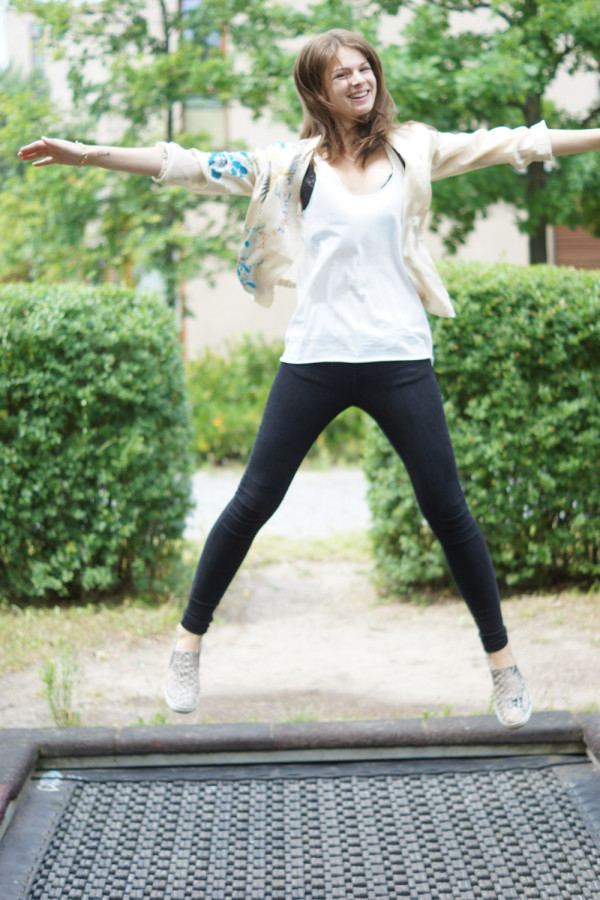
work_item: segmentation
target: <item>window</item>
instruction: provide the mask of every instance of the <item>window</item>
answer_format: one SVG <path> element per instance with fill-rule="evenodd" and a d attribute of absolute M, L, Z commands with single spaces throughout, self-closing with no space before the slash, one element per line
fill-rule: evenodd
<path fill-rule="evenodd" d="M 43 72 L 45 68 L 45 61 L 43 41 L 43 34 L 41 25 L 35 21 L 29 22 L 29 39 L 31 68 Z"/>

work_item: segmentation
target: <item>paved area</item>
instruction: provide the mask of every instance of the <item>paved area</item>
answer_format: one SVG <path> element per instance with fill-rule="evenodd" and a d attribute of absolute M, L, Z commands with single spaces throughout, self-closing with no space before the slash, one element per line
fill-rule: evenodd
<path fill-rule="evenodd" d="M 280 507 L 262 530 L 262 534 L 300 538 L 322 538 L 336 532 L 351 532 L 364 531 L 370 527 L 370 515 L 367 500 L 367 480 L 361 469 L 336 467 L 322 471 L 306 468 L 299 471 Z M 189 540 L 203 539 L 222 510 L 232 497 L 243 474 L 243 469 L 203 469 L 194 474 L 193 489 L 196 506 L 188 521 L 185 538 Z"/>

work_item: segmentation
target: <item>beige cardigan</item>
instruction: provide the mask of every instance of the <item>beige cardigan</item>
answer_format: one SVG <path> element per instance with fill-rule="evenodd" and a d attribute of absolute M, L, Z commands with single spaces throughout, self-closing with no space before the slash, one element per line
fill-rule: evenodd
<path fill-rule="evenodd" d="M 245 223 L 245 237 L 238 257 L 237 274 L 244 288 L 263 306 L 272 305 L 275 283 L 288 283 L 282 277 L 302 256 L 300 190 L 303 179 L 320 137 L 277 144 L 253 152 L 214 153 L 183 149 L 175 143 L 163 144 L 164 160 L 156 181 L 165 185 L 177 185 L 205 195 L 242 194 L 251 196 Z M 452 304 L 424 242 L 433 181 L 505 162 L 520 170 L 535 160 L 552 161 L 551 143 L 545 123 L 541 122 L 532 127 L 483 129 L 470 133 L 443 133 L 420 123 L 401 124 L 393 133 L 391 143 L 405 161 L 403 200 L 402 254 L 410 277 L 426 309 L 440 316 L 455 316 Z"/>

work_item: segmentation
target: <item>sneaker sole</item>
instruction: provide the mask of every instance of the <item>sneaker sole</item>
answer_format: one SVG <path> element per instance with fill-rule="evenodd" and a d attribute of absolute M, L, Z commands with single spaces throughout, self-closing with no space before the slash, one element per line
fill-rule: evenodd
<path fill-rule="evenodd" d="M 525 715 L 522 720 L 517 723 L 513 724 L 508 724 L 502 721 L 495 706 L 495 710 L 496 716 L 501 725 L 505 728 L 509 730 L 515 730 L 520 728 L 524 726 L 529 720 L 532 714 L 532 707 L 531 703 Z"/>
<path fill-rule="evenodd" d="M 199 703 L 199 699 L 193 706 L 184 707 L 177 704 L 171 701 L 165 688 L 163 689 L 164 697 L 165 701 L 168 707 L 174 712 L 182 714 L 189 714 L 195 711 Z"/>

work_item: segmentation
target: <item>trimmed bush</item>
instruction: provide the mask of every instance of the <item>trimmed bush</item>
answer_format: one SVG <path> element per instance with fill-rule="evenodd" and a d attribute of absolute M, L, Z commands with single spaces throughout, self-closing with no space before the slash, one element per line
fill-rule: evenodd
<path fill-rule="evenodd" d="M 275 376 L 283 348 L 281 340 L 269 343 L 262 338 L 245 336 L 241 341 L 228 344 L 225 354 L 219 355 L 210 351 L 187 366 L 187 381 L 194 431 L 194 448 L 198 464 L 209 463 L 247 462 L 260 422 L 271 384 Z M 318 439 L 309 455 L 310 459 L 325 462 L 352 463 L 361 459 L 365 429 L 365 416 L 357 409 L 350 409 L 335 419 Z"/>
<path fill-rule="evenodd" d="M 549 588 L 563 582 L 590 584 L 600 577 L 600 467 L 598 449 L 600 430 L 600 288 L 598 274 L 548 266 L 522 267 L 457 264 L 444 264 L 442 273 L 458 308 L 456 320 L 432 319 L 437 371 L 462 481 L 470 507 L 488 540 L 500 583 L 513 589 Z M 380 579 L 388 592 L 402 595 L 415 586 L 451 584 L 442 552 L 419 511 L 404 469 L 380 432 L 373 426 L 368 432 L 366 472 L 370 483 L 369 498 L 374 523 L 372 537 Z"/>
<path fill-rule="evenodd" d="M 11 283 L 0 287 L 0 509 L 0 596 L 13 602 L 61 597 L 78 598 L 131 587 L 136 579 L 152 577 L 171 550 L 171 542 L 181 535 L 190 496 L 190 428 L 180 348 L 171 313 L 158 299 L 113 286 L 89 287 L 75 285 L 49 286 Z"/>

